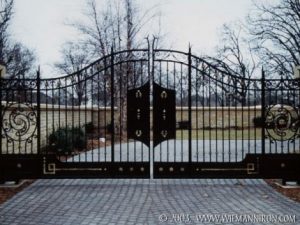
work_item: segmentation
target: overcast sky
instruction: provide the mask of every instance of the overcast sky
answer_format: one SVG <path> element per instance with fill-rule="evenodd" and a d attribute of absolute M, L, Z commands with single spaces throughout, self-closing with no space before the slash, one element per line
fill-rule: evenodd
<path fill-rule="evenodd" d="M 252 0 L 138 0 L 141 7 L 148 8 L 159 3 L 162 14 L 162 26 L 168 38 L 168 43 L 171 43 L 172 47 L 181 50 L 187 50 L 189 42 L 191 43 L 194 53 L 202 53 L 211 54 L 218 40 L 218 31 L 223 24 L 236 20 L 241 19 L 251 10 Z M 60 75 L 54 73 L 51 67 L 53 63 L 57 62 L 61 59 L 60 50 L 64 42 L 76 39 L 76 32 L 71 28 L 64 24 L 68 21 L 80 20 L 85 6 L 86 0 L 15 0 L 15 12 L 11 28 L 14 39 L 20 41 L 30 48 L 34 49 L 42 70 L 43 77 L 54 77 Z M 100 4 L 104 0 L 98 0 Z"/>

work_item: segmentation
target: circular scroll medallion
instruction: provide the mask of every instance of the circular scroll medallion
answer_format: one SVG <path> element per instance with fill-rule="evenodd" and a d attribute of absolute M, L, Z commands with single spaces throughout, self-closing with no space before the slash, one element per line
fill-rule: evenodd
<path fill-rule="evenodd" d="M 265 128 L 267 132 L 269 137 L 274 140 L 278 140 L 282 141 L 295 139 L 299 129 L 299 115 L 297 109 L 291 106 L 285 105 L 272 105 L 267 108 L 266 113 Z"/>
<path fill-rule="evenodd" d="M 7 138 L 11 140 L 20 141 L 26 141 L 37 135 L 35 134 L 37 127 L 37 116 L 35 111 L 30 106 L 26 104 L 22 104 L 14 103 L 5 108 L 3 115 L 2 125 L 4 133 Z"/>

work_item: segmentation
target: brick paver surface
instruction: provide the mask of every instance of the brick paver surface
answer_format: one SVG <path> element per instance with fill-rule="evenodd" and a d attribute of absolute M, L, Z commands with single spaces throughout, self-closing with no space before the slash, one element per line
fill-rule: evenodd
<path fill-rule="evenodd" d="M 275 191 L 262 180 L 242 180 L 230 179 L 226 180 L 216 179 L 189 180 L 185 179 L 179 180 L 132 180 L 124 179 L 114 180 L 110 179 L 98 180 L 39 180 L 0 206 L 0 225 L 13 225 L 17 224 L 28 225 L 85 225 L 108 224 L 201 224 L 248 224 L 284 224 L 284 220 L 300 225 L 300 204 L 288 199 Z M 253 222 L 254 216 L 257 220 Z"/>

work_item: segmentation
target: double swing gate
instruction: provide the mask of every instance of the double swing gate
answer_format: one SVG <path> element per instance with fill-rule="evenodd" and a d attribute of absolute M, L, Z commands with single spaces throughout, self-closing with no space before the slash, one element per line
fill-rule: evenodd
<path fill-rule="evenodd" d="M 300 128 L 300 81 L 289 79 L 266 79 L 263 71 L 261 78 L 253 79 L 229 73 L 188 52 L 148 48 L 113 52 L 73 74 L 57 78 L 41 79 L 38 71 L 36 78 L 0 79 L 1 120 L 0 157 L 0 181 L 28 178 L 148 178 L 152 177 L 157 178 L 281 178 L 287 180 L 300 180 Z"/>

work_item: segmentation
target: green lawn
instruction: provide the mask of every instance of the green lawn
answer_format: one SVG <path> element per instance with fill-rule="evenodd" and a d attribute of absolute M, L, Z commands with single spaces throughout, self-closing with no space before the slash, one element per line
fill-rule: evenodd
<path fill-rule="evenodd" d="M 260 128 L 253 128 L 249 129 L 210 129 L 212 130 L 206 129 L 192 130 L 192 139 L 205 140 L 213 139 L 214 140 L 256 140 L 260 140 L 261 138 L 262 129 Z M 188 130 L 177 130 L 176 133 L 176 139 L 188 139 Z M 295 134 L 291 131 L 286 131 L 286 136 L 284 137 L 290 137 L 292 138 Z M 271 129 L 271 135 L 276 135 Z M 279 141 L 281 137 L 278 136 L 277 138 Z M 265 132 L 266 136 L 268 134 L 266 130 Z"/>
<path fill-rule="evenodd" d="M 231 129 L 214 129 L 208 130 L 206 129 L 192 130 L 192 139 L 205 139 L 207 140 L 212 139 L 223 140 L 221 139 L 228 140 L 237 140 L 235 139 L 242 140 L 242 139 L 246 140 L 251 139 L 249 140 L 261 139 L 261 134 L 262 130 L 260 128 L 254 129 L 255 128 L 251 129 L 243 129 L 245 130 L 237 129 L 239 130 Z M 188 130 L 177 130 L 176 135 L 176 139 L 188 139 Z"/>

